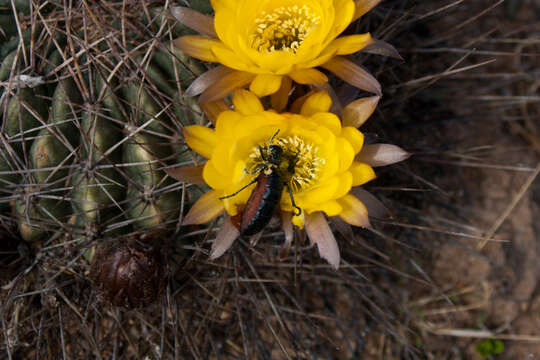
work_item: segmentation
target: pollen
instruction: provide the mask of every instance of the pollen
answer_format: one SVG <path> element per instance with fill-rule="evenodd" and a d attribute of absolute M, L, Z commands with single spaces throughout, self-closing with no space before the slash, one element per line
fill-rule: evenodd
<path fill-rule="evenodd" d="M 319 150 L 317 146 L 304 140 L 296 135 L 274 139 L 273 143 L 280 146 L 283 150 L 282 158 L 279 166 L 280 176 L 293 193 L 304 191 L 317 184 L 318 178 L 325 163 L 325 159 L 319 156 Z M 262 145 L 254 147 L 250 154 L 247 163 L 246 172 L 250 174 L 255 174 L 268 167 L 267 151 L 269 144 L 262 144 Z"/>
<path fill-rule="evenodd" d="M 306 5 L 301 6 L 293 5 L 294 6 L 280 7 L 275 9 L 270 13 L 263 11 L 260 16 L 255 21 L 255 29 L 252 35 L 252 47 L 260 52 L 266 52 L 283 51 L 296 53 L 298 49 L 307 36 L 320 24 L 320 17 L 313 13 L 311 9 Z"/>

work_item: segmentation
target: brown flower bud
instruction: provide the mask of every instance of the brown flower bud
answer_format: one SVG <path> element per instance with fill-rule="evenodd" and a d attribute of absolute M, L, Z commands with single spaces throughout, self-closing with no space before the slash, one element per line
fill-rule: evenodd
<path fill-rule="evenodd" d="M 116 306 L 123 306 L 129 308 L 144 307 L 155 301 L 162 292 L 165 284 L 165 277 L 164 260 L 160 250 L 160 246 L 155 246 L 152 250 L 135 241 L 121 242 L 98 247 L 97 251 L 93 258 L 91 269 L 91 277 L 100 297 Z"/>

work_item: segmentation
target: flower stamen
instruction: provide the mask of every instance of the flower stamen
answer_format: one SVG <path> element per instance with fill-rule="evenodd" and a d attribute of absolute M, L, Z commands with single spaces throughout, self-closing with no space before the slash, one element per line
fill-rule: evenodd
<path fill-rule="evenodd" d="M 293 193 L 295 193 L 309 189 L 314 184 L 316 184 L 322 167 L 324 167 L 325 160 L 319 156 L 319 150 L 317 146 L 306 141 L 295 135 L 286 137 L 280 138 L 274 140 L 275 145 L 279 145 L 283 150 L 283 158 L 279 168 L 280 174 L 287 185 Z M 246 169 L 248 174 L 254 174 L 259 172 L 267 166 L 266 162 L 261 151 L 266 152 L 268 144 L 254 147 L 249 156 Z"/>
<path fill-rule="evenodd" d="M 252 47 L 260 52 L 266 52 L 283 51 L 296 53 L 303 41 L 320 22 L 320 17 L 313 13 L 306 4 L 301 7 L 294 5 L 295 6 L 280 7 L 269 13 L 263 11 L 260 17 L 255 20 L 256 27 L 252 37 Z"/>

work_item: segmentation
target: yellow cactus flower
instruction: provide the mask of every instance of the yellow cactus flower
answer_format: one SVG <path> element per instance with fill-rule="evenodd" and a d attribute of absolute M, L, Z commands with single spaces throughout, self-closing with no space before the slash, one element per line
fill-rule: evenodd
<path fill-rule="evenodd" d="M 364 146 L 364 135 L 354 127 L 360 125 L 373 111 L 379 98 L 375 97 L 358 100 L 345 108 L 343 114 L 343 124 L 339 117 L 329 111 L 331 104 L 330 96 L 324 91 L 314 92 L 303 99 L 298 113 L 278 113 L 273 110 L 265 110 L 258 97 L 247 90 L 236 90 L 233 99 L 234 110 L 228 110 L 219 114 L 214 129 L 198 125 L 184 127 L 183 133 L 187 145 L 208 160 L 202 169 L 198 166 L 177 168 L 169 171 L 170 175 L 182 181 L 204 182 L 212 188 L 195 203 L 184 219 L 183 224 L 202 224 L 225 212 L 232 217 L 245 216 L 248 201 L 262 201 L 250 199 L 260 175 L 277 171 L 284 186 L 278 197 L 279 203 L 278 207 L 287 224 L 283 224 L 289 243 L 292 238 L 292 223 L 301 228 L 305 227 L 309 237 L 317 245 L 322 256 L 336 268 L 339 264 L 339 250 L 323 214 L 330 217 L 337 216 L 348 223 L 357 226 L 369 226 L 368 210 L 359 197 L 353 194 L 351 190 L 375 178 L 372 161 L 375 167 L 402 160 L 408 154 L 396 147 L 390 149 L 383 147 Z M 240 233 L 227 218 L 213 247 L 211 257 L 219 257 L 231 244 Z M 283 155 L 273 168 L 269 156 L 271 146 L 278 146 Z M 372 149 L 367 153 L 362 152 L 366 148 Z"/>
<path fill-rule="evenodd" d="M 280 0 L 253 1 L 249 0 L 211 0 L 216 17 L 206 16 L 188 8 L 174 7 L 171 12 L 179 21 L 203 34 L 183 36 L 175 40 L 175 45 L 188 55 L 204 61 L 223 64 L 198 78 L 186 92 L 191 96 L 201 94 L 200 102 L 214 101 L 227 95 L 235 89 L 248 85 L 251 91 L 260 97 L 276 93 L 287 94 L 291 87 L 291 79 L 297 83 L 322 85 L 328 81 L 327 75 L 315 68 L 325 68 L 352 85 L 380 95 L 381 91 L 378 81 L 360 67 L 343 56 L 360 51 L 374 42 L 369 33 L 338 37 L 348 25 L 376 5 L 379 0 Z"/>

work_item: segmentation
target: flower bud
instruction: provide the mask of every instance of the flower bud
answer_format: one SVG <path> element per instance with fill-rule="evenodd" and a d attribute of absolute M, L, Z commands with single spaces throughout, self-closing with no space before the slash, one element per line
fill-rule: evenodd
<path fill-rule="evenodd" d="M 123 306 L 129 308 L 145 307 L 155 301 L 162 292 L 165 284 L 165 277 L 164 260 L 158 244 L 153 249 L 136 241 L 132 241 L 98 247 L 91 266 L 91 277 L 100 297 L 116 306 Z"/>

